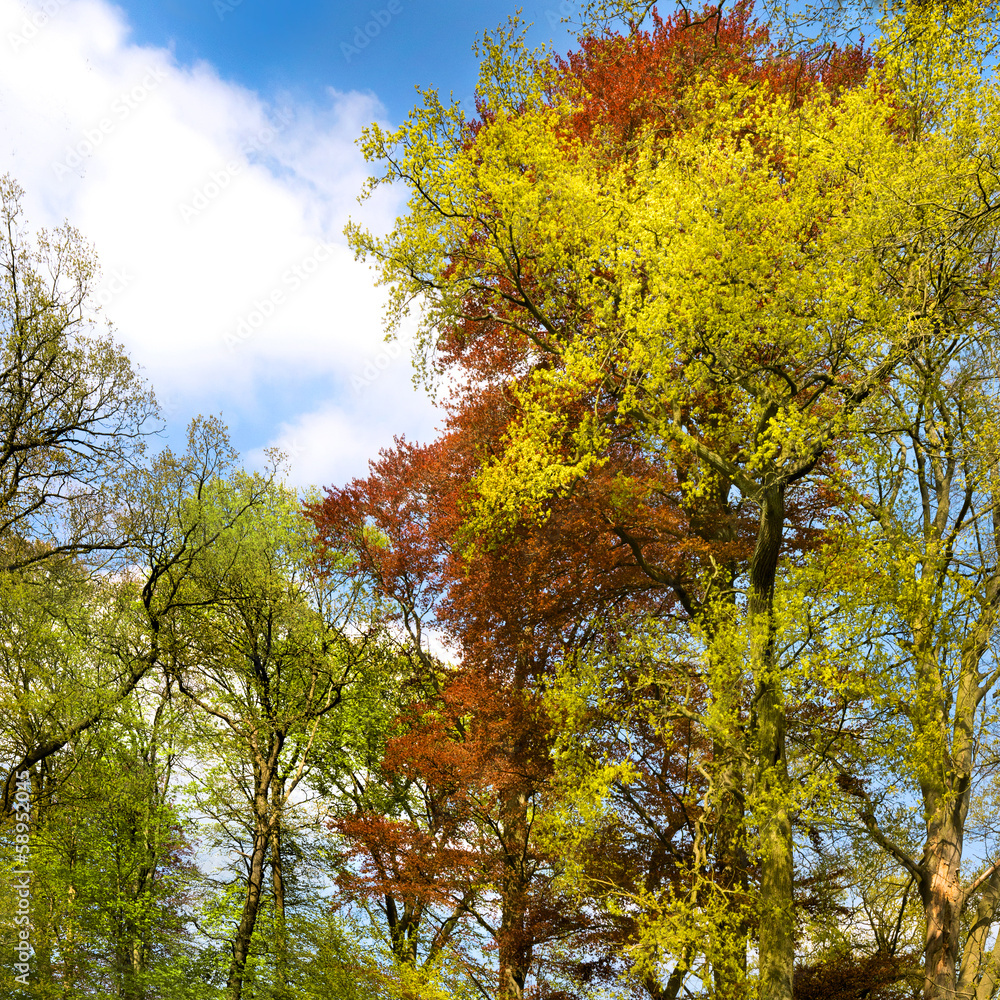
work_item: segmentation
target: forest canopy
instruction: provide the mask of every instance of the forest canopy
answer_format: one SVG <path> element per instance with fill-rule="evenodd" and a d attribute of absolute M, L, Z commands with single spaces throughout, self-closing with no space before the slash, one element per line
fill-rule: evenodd
<path fill-rule="evenodd" d="M 667 10 L 627 2 L 589 4 L 569 53 L 527 49 L 519 20 L 482 36 L 475 116 L 428 90 L 400 128 L 371 125 L 360 139 L 373 173 L 361 197 L 393 184 L 408 200 L 388 234 L 349 225 L 348 239 L 388 291 L 387 334 L 417 319 L 416 376 L 438 395 L 442 430 L 429 444 L 396 439 L 362 478 L 304 495 L 282 484 L 279 455 L 267 471 L 242 471 L 218 419 L 194 421 L 185 454 L 147 452 L 156 404 L 116 342 L 86 323 L 94 259 L 73 229 L 29 241 L 13 182 L 4 181 L 0 490 L 3 800 L 5 985 L 32 997 L 578 999 L 994 998 L 1000 990 L 1000 859 L 997 620 L 1000 603 L 1000 383 L 996 264 L 1000 199 L 995 10 L 973 2 L 782 7 L 742 2 Z M 16 874 L 30 856 L 30 952 L 20 949 Z"/>

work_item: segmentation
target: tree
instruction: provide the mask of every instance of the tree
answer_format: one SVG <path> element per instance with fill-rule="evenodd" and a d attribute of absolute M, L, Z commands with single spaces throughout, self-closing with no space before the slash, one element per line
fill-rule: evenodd
<path fill-rule="evenodd" d="M 398 735 L 387 741 L 383 759 L 365 780 L 380 791 L 355 797 L 356 813 L 337 822 L 362 854 L 366 879 L 349 883 L 393 904 L 384 913 L 399 960 L 415 962 L 420 944 L 432 959 L 462 924 L 474 921 L 494 938 L 499 963 L 496 972 L 511 993 L 525 989 L 526 978 L 553 974 L 550 949 L 586 918 L 550 885 L 558 863 L 536 840 L 537 819 L 549 795 L 551 732 L 539 701 L 558 661 L 590 642 L 631 600 L 663 602 L 661 588 L 636 568 L 630 548 L 609 531 L 604 516 L 611 483 L 596 484 L 589 499 L 559 508 L 543 529 L 526 529 L 500 551 L 463 556 L 462 507 L 471 469 L 502 432 L 504 401 L 489 397 L 452 414 L 444 437 L 424 448 L 403 444 L 381 456 L 368 478 L 333 491 L 311 511 L 323 545 L 354 556 L 353 569 L 386 598 L 389 630 L 405 638 L 399 653 L 410 674 Z M 440 662 L 430 646 L 433 635 L 453 653 L 453 663 Z M 655 524 L 655 504 L 649 505 L 644 526 Z M 388 802 L 381 789 L 387 784 L 396 791 Z"/>
<path fill-rule="evenodd" d="M 533 721 L 529 676 L 533 649 L 524 637 L 534 629 L 521 589 L 506 602 L 512 614 L 502 621 L 494 604 L 500 588 L 483 576 L 464 583 L 453 574 L 461 568 L 449 534 L 455 516 L 453 487 L 460 482 L 455 465 L 466 456 L 440 447 L 424 450 L 401 446 L 396 452 L 384 455 L 373 477 L 334 492 L 311 512 L 324 547 L 355 556 L 354 573 L 369 580 L 388 603 L 389 621 L 401 624 L 414 671 L 413 702 L 401 712 L 401 732 L 388 741 L 381 769 L 401 792 L 389 815 L 373 811 L 371 798 L 359 798 L 357 813 L 336 825 L 365 849 L 368 893 L 385 896 L 392 948 L 401 961 L 416 964 L 422 926 L 431 925 L 426 958 L 432 961 L 457 940 L 460 923 L 478 927 L 496 953 L 501 995 L 521 997 L 532 965 L 534 946 L 549 933 L 543 926 L 546 859 L 534 850 L 530 823 L 547 769 L 545 733 Z M 428 644 L 434 630 L 462 646 L 462 665 L 449 670 L 431 653 Z M 475 958 L 479 943 L 464 953 L 465 970 L 485 993 L 488 981 Z"/>
<path fill-rule="evenodd" d="M 893 708 L 893 724 L 906 734 L 906 753 L 900 752 L 890 783 L 905 775 L 923 803 L 923 844 L 919 855 L 882 828 L 875 796 L 854 777 L 843 776 L 843 788 L 860 802 L 859 815 L 874 839 L 914 879 L 926 916 L 924 996 L 974 995 L 988 997 L 994 993 L 995 959 L 984 950 L 989 928 L 1000 914 L 1000 877 L 992 864 L 970 880 L 961 878 L 967 817 L 974 799 L 980 743 L 988 739 L 989 714 L 983 704 L 999 677 L 994 657 L 1000 590 L 996 553 L 1000 538 L 1000 494 L 997 490 L 995 363 L 990 357 L 986 316 L 952 317 L 952 338 L 936 350 L 922 351 L 897 375 L 871 432 L 874 443 L 870 476 L 860 487 L 857 498 L 872 522 L 866 539 L 874 565 L 887 563 L 877 594 L 897 656 L 896 685 L 887 696 Z M 978 899 L 976 916 L 963 944 L 962 915 Z"/>
<path fill-rule="evenodd" d="M 140 989 L 148 977 L 147 962 L 159 946 L 129 913 L 125 898 L 131 893 L 143 907 L 144 886 L 155 884 L 162 817 L 169 812 L 165 777 L 156 757 L 169 742 L 157 725 L 155 709 L 128 707 L 161 670 L 167 675 L 177 654 L 168 627 L 173 615 L 185 606 L 189 574 L 231 525 L 223 516 L 206 525 L 201 497 L 233 457 L 219 421 L 203 420 L 191 425 L 187 455 L 164 452 L 137 485 L 131 504 L 146 533 L 129 547 L 130 568 L 117 574 L 94 574 L 67 557 L 46 560 L 4 575 L 2 613 L 5 714 L 4 755 L 15 764 L 5 787 L 11 792 L 17 773 L 31 772 L 37 818 L 44 819 L 48 801 L 61 802 L 61 785 L 67 783 L 66 795 L 74 795 L 74 756 L 100 752 L 108 733 L 131 734 L 145 746 L 145 757 L 135 764 L 133 790 L 147 787 L 151 798 L 128 811 L 125 792 L 115 797 L 110 779 L 102 789 L 109 795 L 94 806 L 103 821 L 120 820 L 119 826 L 106 826 L 104 844 L 117 844 L 133 861 L 94 848 L 86 836 L 98 824 L 64 823 L 64 813 L 55 808 L 52 822 L 63 825 L 67 840 L 56 831 L 53 857 L 80 855 L 80 870 L 73 860 L 69 885 L 75 895 L 74 882 L 100 888 L 97 896 L 80 894 L 77 909 L 99 905 L 103 920 L 117 914 L 114 934 L 99 923 L 87 924 L 93 935 L 115 940 L 117 950 L 104 967 L 120 972 L 122 990 Z M 107 883 L 134 861 L 134 878 L 107 896 Z M 228 511 L 237 520 L 246 514 L 246 507 Z M 42 947 L 42 980 L 49 980 Z"/>
<path fill-rule="evenodd" d="M 168 692 L 145 691 L 142 703 L 134 694 L 105 727 L 82 734 L 65 752 L 50 757 L 32 773 L 33 805 L 31 816 L 31 910 L 33 955 L 32 996 L 44 997 L 98 987 L 107 995 L 129 1000 L 160 996 L 153 984 L 168 963 L 184 955 L 187 946 L 183 910 L 185 891 L 192 879 L 190 844 L 168 792 L 176 734 L 169 732 L 173 721 Z"/>
<path fill-rule="evenodd" d="M 170 664 L 160 633 L 181 598 L 181 589 L 195 562 L 214 546 L 229 523 L 217 522 L 210 530 L 200 518 L 199 496 L 234 458 L 222 423 L 212 418 L 195 420 L 189 429 L 187 454 L 177 456 L 167 449 L 133 482 L 129 517 L 142 531 L 121 551 L 129 564 L 117 575 L 90 572 L 66 556 L 29 565 L 4 577 L 9 648 L 1 663 L 12 697 L 3 752 L 11 765 L 3 788 L 2 811 L 9 816 L 18 773 L 35 767 L 111 716 L 153 669 Z M 30 633 L 19 616 L 26 609 Z M 231 511 L 236 520 L 245 513 L 245 508 Z M 37 649 L 34 656 L 24 655 L 29 644 Z"/>
<path fill-rule="evenodd" d="M 102 559 L 122 550 L 135 536 L 135 526 L 128 520 L 126 499 L 144 462 L 145 442 L 158 413 L 154 396 L 134 371 L 130 360 L 109 333 L 95 330 L 93 296 L 98 269 L 93 253 L 76 230 L 67 225 L 51 233 L 40 232 L 36 248 L 31 245 L 21 207 L 22 190 L 8 175 L 0 179 L 0 397 L 4 401 L 0 417 L 0 566 L 7 572 L 42 560 L 71 555 Z"/>
<path fill-rule="evenodd" d="M 354 611 L 354 594 L 324 583 L 310 570 L 306 529 L 295 494 L 259 475 L 235 474 L 230 481 L 217 478 L 193 501 L 202 538 L 213 540 L 211 549 L 203 548 L 170 619 L 171 672 L 184 696 L 201 712 L 205 753 L 218 760 L 240 793 L 250 835 L 246 861 L 246 886 L 238 923 L 231 945 L 227 991 L 236 1000 L 242 995 L 253 936 L 261 906 L 265 871 L 270 867 L 275 893 L 280 979 L 284 915 L 280 841 L 283 812 L 309 768 L 320 719 L 339 705 L 345 688 L 363 664 L 368 650 L 363 636 L 353 639 L 347 631 Z"/>
<path fill-rule="evenodd" d="M 382 905 L 392 947 L 400 962 L 432 961 L 472 919 L 495 937 L 500 975 L 511 991 L 522 990 L 530 970 L 539 983 L 556 969 L 552 947 L 576 931 L 590 952 L 614 949 L 552 883 L 558 853 L 541 847 L 534 832 L 551 796 L 549 758 L 554 737 L 540 701 L 558 663 L 572 658 L 615 628 L 624 634 L 654 608 L 666 609 L 694 599 L 693 566 L 699 546 L 676 552 L 686 514 L 668 499 L 648 495 L 667 488 L 625 444 L 611 474 L 598 476 L 584 492 L 556 506 L 544 527 L 525 528 L 500 549 L 466 558 L 461 506 L 480 452 L 497 447 L 509 407 L 502 395 L 488 392 L 452 412 L 443 438 L 424 448 L 403 444 L 381 456 L 368 478 L 333 491 L 310 511 L 324 546 L 354 555 L 353 570 L 387 600 L 388 628 L 406 638 L 399 648 L 403 687 L 402 732 L 365 757 L 365 773 L 352 772 L 354 815 L 342 816 L 335 826 L 355 844 L 351 856 L 362 863 L 361 877 L 349 869 L 340 877 L 352 899 L 363 894 Z M 641 553 L 657 562 L 657 580 L 638 567 L 632 549 L 641 533 Z M 633 863 L 650 865 L 662 878 L 662 858 L 650 858 L 641 835 Z M 559 960 L 564 975 L 594 977 L 592 964 Z M 429 645 L 434 634 L 455 654 L 455 663 L 441 664 Z M 616 496 L 624 475 L 649 478 L 632 493 Z M 499 815 L 504 798 L 518 805 L 506 818 Z M 483 365 L 484 377 L 497 374 L 497 366 Z M 499 900 L 499 921 L 491 912 Z"/>
<path fill-rule="evenodd" d="M 922 853 L 918 854 L 881 827 L 877 802 L 883 793 L 870 794 L 855 776 L 843 775 L 844 790 L 860 801 L 859 815 L 875 841 L 903 867 L 918 889 L 925 915 L 924 997 L 991 996 L 995 991 L 994 958 L 983 948 L 998 911 L 993 866 L 964 881 L 960 873 L 969 809 L 974 800 L 980 744 L 990 725 L 984 702 L 997 680 L 993 651 L 1000 589 L 996 567 L 997 513 L 995 424 L 997 420 L 995 274 L 998 175 L 993 165 L 994 124 L 1000 111 L 996 82 L 983 83 L 986 61 L 997 46 L 995 23 L 975 6 L 928 4 L 891 8 L 881 44 L 887 80 L 895 87 L 907 133 L 933 149 L 939 175 L 930 197 L 941 232 L 952 231 L 951 253 L 918 257 L 927 295 L 948 306 L 935 317 L 935 336 L 910 353 L 879 397 L 866 432 L 870 448 L 855 497 L 870 519 L 859 550 L 872 545 L 871 566 L 888 561 L 877 596 L 896 657 L 896 688 L 888 698 L 897 731 L 909 734 L 889 786 L 906 774 L 923 807 Z M 963 915 L 976 902 L 976 912 L 963 943 Z M 956 174 L 965 172 L 970 185 L 954 184 Z"/>
<path fill-rule="evenodd" d="M 0 796 L 0 813 L 9 816 L 17 773 L 37 765 L 108 716 L 132 691 L 159 658 L 155 640 L 144 650 L 137 649 L 130 602 L 136 563 L 148 564 L 149 573 L 140 587 L 145 617 L 155 617 L 164 586 L 192 554 L 183 539 L 172 531 L 169 491 L 191 489 L 218 447 L 222 428 L 208 420 L 193 425 L 190 455 L 178 457 L 166 452 L 153 463 L 146 456 L 146 442 L 158 413 L 154 397 L 110 333 L 96 331 L 92 298 L 98 267 L 92 251 L 72 226 L 40 234 L 33 248 L 21 211 L 22 190 L 7 176 L 0 184 L 0 560 L 9 611 L 15 614 L 19 591 L 52 587 L 54 596 L 45 614 L 57 620 L 66 612 L 74 647 L 55 645 L 43 632 L 37 641 L 62 662 L 62 673 L 40 676 L 28 658 L 15 656 L 17 644 L 36 641 L 10 621 L 14 655 L 5 660 L 7 681 L 20 692 L 4 749 L 12 765 Z M 88 647 L 100 651 L 91 662 L 79 653 Z M 79 678 L 96 666 L 96 677 Z"/>

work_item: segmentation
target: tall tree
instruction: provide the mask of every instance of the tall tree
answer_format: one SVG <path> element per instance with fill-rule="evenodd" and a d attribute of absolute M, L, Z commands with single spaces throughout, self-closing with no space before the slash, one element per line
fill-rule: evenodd
<path fill-rule="evenodd" d="M 983 316 L 970 317 L 964 325 L 956 314 L 949 343 L 915 356 L 886 392 L 873 437 L 879 442 L 868 487 L 857 499 L 872 520 L 872 568 L 885 560 L 881 584 L 875 592 L 897 651 L 897 679 L 888 697 L 896 714 L 891 723 L 907 733 L 906 751 L 896 758 L 892 782 L 907 774 L 923 804 L 923 844 L 919 855 L 882 828 L 872 797 L 855 777 L 843 776 L 843 788 L 861 801 L 860 816 L 877 843 L 890 853 L 913 879 L 926 915 L 924 997 L 991 996 L 1000 971 L 985 947 L 989 929 L 1000 914 L 1000 877 L 994 864 L 970 880 L 961 875 L 967 818 L 974 797 L 980 744 L 989 721 L 984 702 L 1000 678 L 994 656 L 1000 600 L 1000 577 L 995 556 L 1000 545 L 1000 495 L 997 478 L 995 364 L 981 340 Z M 963 948 L 963 915 L 975 902 L 978 908 Z"/>
<path fill-rule="evenodd" d="M 5 401 L 0 414 L 0 567 L 7 571 L 58 555 L 83 555 L 100 560 L 123 549 L 135 536 L 126 501 L 144 462 L 146 438 L 154 431 L 158 413 L 155 399 L 109 332 L 97 329 L 93 297 L 100 270 L 92 250 L 75 229 L 67 225 L 31 240 L 21 206 L 23 192 L 8 175 L 0 179 L 0 396 Z"/>
<path fill-rule="evenodd" d="M 349 635 L 354 594 L 321 582 L 309 566 L 306 525 L 295 494 L 257 475 L 235 474 L 230 480 L 216 479 L 193 501 L 203 536 L 216 540 L 195 564 L 169 622 L 172 677 L 203 719 L 206 754 L 219 755 L 243 797 L 250 834 L 246 883 L 239 920 L 231 944 L 227 991 L 234 1000 L 241 998 L 269 864 L 274 885 L 280 948 L 282 893 L 279 841 L 283 811 L 308 770 L 320 720 L 342 702 L 343 690 L 365 661 L 366 641 Z"/>
<path fill-rule="evenodd" d="M 98 989 L 121 1000 L 139 1000 L 160 995 L 155 985 L 168 965 L 190 951 L 183 910 L 186 891 L 193 879 L 191 847 L 170 794 L 171 761 L 178 747 L 177 734 L 168 731 L 177 724 L 167 691 L 146 690 L 133 696 L 104 727 L 84 733 L 60 754 L 51 756 L 32 772 L 31 853 L 32 884 L 31 901 L 33 959 L 30 977 L 31 996 L 44 997 Z"/>
<path fill-rule="evenodd" d="M 150 672 L 169 666 L 170 658 L 161 633 L 172 611 L 182 602 L 181 589 L 196 560 L 208 553 L 229 523 L 218 522 L 207 528 L 198 499 L 214 478 L 231 463 L 233 456 L 223 425 L 216 419 L 192 421 L 185 455 L 165 450 L 133 483 L 129 506 L 131 523 L 142 527 L 122 551 L 129 563 L 117 574 L 87 572 L 87 567 L 65 556 L 25 567 L 5 577 L 7 623 L 12 644 L 1 664 L 12 700 L 5 724 L 3 752 L 10 766 L 0 802 L 6 815 L 10 812 L 18 772 L 31 769 L 73 742 L 78 736 L 108 720 Z M 28 594 L 32 632 L 23 639 L 37 646 L 37 656 L 21 655 L 16 635 L 25 625 L 18 619 L 19 595 Z M 55 641 L 53 628 L 69 637 L 69 642 Z M 230 512 L 236 520 L 245 513 L 246 507 Z"/>

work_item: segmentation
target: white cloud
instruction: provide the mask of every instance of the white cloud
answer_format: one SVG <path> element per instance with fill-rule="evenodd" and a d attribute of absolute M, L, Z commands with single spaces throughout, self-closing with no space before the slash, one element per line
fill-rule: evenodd
<path fill-rule="evenodd" d="M 425 399 L 410 389 L 407 362 L 376 394 L 351 392 L 351 377 L 382 349 L 381 292 L 373 289 L 368 266 L 355 262 L 340 233 L 349 213 L 377 229 L 387 227 L 397 207 L 388 195 L 360 210 L 354 200 L 368 171 L 354 142 L 366 123 L 385 114 L 374 95 L 330 92 L 323 108 L 272 100 L 223 80 L 210 65 L 179 66 L 169 50 L 131 44 L 123 13 L 102 0 L 50 0 L 36 7 L 0 0 L 0 172 L 10 172 L 26 190 L 30 223 L 52 225 L 67 219 L 95 244 L 106 277 L 102 298 L 121 340 L 181 421 L 195 412 L 268 406 L 260 387 L 277 379 L 311 381 L 328 376 L 336 399 L 303 398 L 300 415 L 274 431 L 275 440 L 296 431 L 312 442 L 300 466 L 327 482 L 331 469 L 362 473 L 371 446 L 391 443 L 392 432 L 425 433 L 433 419 Z M 335 447 L 338 458 L 321 459 L 323 447 Z M 379 398 L 378 420 L 365 409 Z"/>
<path fill-rule="evenodd" d="M 412 390 L 408 351 L 404 346 L 397 354 L 394 345 L 382 345 L 381 351 L 356 369 L 351 390 L 289 422 L 284 422 L 271 444 L 284 451 L 288 459 L 290 483 L 299 486 L 344 485 L 352 478 L 367 475 L 369 460 L 377 457 L 379 449 L 392 447 L 395 436 L 404 436 L 412 442 L 427 442 L 431 437 L 440 414 L 431 410 L 422 395 Z M 263 464 L 264 456 L 262 448 L 250 456 L 257 464 Z"/>

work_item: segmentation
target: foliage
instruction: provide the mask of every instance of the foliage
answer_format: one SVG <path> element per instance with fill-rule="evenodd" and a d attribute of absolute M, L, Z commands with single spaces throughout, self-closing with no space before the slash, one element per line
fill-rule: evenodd
<path fill-rule="evenodd" d="M 1000 982 L 996 692 L 1000 530 L 997 303 L 996 11 L 970 2 L 830 5 L 716 4 L 662 14 L 643 1 L 590 2 L 572 52 L 528 51 L 518 20 L 482 37 L 475 119 L 429 90 L 399 129 L 371 125 L 361 143 L 376 172 L 364 192 L 399 183 L 409 199 L 390 233 L 347 232 L 389 291 L 389 334 L 417 312 L 419 373 L 444 388 L 441 433 L 424 446 L 396 440 L 359 480 L 304 496 L 279 483 L 277 454 L 264 472 L 241 471 L 220 420 L 198 418 L 183 454 L 143 451 L 156 403 L 110 335 L 96 334 L 88 301 L 97 263 L 72 228 L 27 239 L 14 182 L 1 182 L 0 569 L 0 750 L 7 765 L 0 846 L 6 870 L 32 849 L 30 995 L 312 1000 L 573 1000 L 606 995 L 710 1000 L 874 997 L 993 998 Z M 878 25 L 874 46 L 829 40 L 865 20 Z M 4 917 L 5 948 L 20 931 Z"/>
<path fill-rule="evenodd" d="M 101 560 L 122 549 L 133 538 L 136 527 L 129 515 L 128 499 L 144 461 L 145 441 L 158 415 L 155 399 L 109 331 L 100 333 L 93 318 L 93 297 L 99 273 L 93 251 L 70 225 L 39 234 L 33 247 L 21 209 L 22 190 L 8 175 L 0 179 L 0 395 L 4 400 L 0 421 L 0 565 L 7 571 L 56 556 L 76 555 Z"/>
<path fill-rule="evenodd" d="M 692 844 L 713 834 L 719 868 L 701 885 L 706 860 L 675 862 L 686 873 L 669 893 L 669 920 L 646 950 L 646 973 L 672 968 L 666 988 L 675 995 L 694 957 L 707 956 L 698 978 L 728 996 L 744 989 L 750 932 L 757 943 L 760 996 L 790 997 L 795 944 L 794 827 L 829 818 L 847 781 L 838 769 L 853 751 L 852 728 L 837 730 L 836 714 L 868 694 L 853 678 L 877 676 L 887 657 L 862 630 L 880 618 L 838 621 L 842 572 L 823 549 L 803 568 L 786 554 L 810 521 L 791 531 L 790 501 L 810 513 L 814 546 L 835 523 L 881 395 L 911 360 L 934 355 L 970 329 L 992 335 L 993 159 L 981 156 L 995 119 L 991 86 L 978 86 L 982 39 L 968 10 L 929 6 L 886 14 L 876 63 L 854 50 L 816 64 L 767 49 L 767 33 L 748 25 L 745 8 L 726 21 L 717 9 L 693 23 L 687 14 L 623 36 L 594 35 L 568 63 L 525 50 L 516 26 L 484 38 L 477 123 L 430 94 L 397 131 L 367 130 L 364 151 L 384 171 L 370 185 L 402 180 L 411 195 L 405 213 L 385 238 L 349 229 L 354 245 L 391 289 L 390 323 L 395 327 L 418 300 L 424 356 L 441 346 L 440 364 L 457 370 L 453 423 L 478 412 L 483 389 L 503 407 L 482 451 L 462 450 L 469 484 L 455 503 L 462 520 L 447 536 L 470 573 L 519 549 L 522 536 L 544 536 L 565 504 L 574 504 L 614 471 L 624 441 L 641 454 L 654 475 L 627 485 L 669 496 L 708 550 L 723 532 L 698 531 L 697 514 L 732 515 L 731 492 L 760 516 L 741 563 L 737 550 L 691 586 L 684 570 L 657 566 L 619 507 L 604 520 L 652 582 L 672 589 L 687 615 L 688 638 L 665 652 L 655 630 L 646 684 L 677 673 L 669 711 L 696 722 L 712 745 Z M 627 893 L 633 907 L 654 913 L 664 897 Z M 635 69 L 647 60 L 649 88 L 636 95 Z M 750 906 L 733 919 L 734 900 L 752 890 Z M 598 782 L 592 793 L 605 800 L 613 786 Z M 713 902 L 720 887 L 729 890 L 728 906 Z"/>

